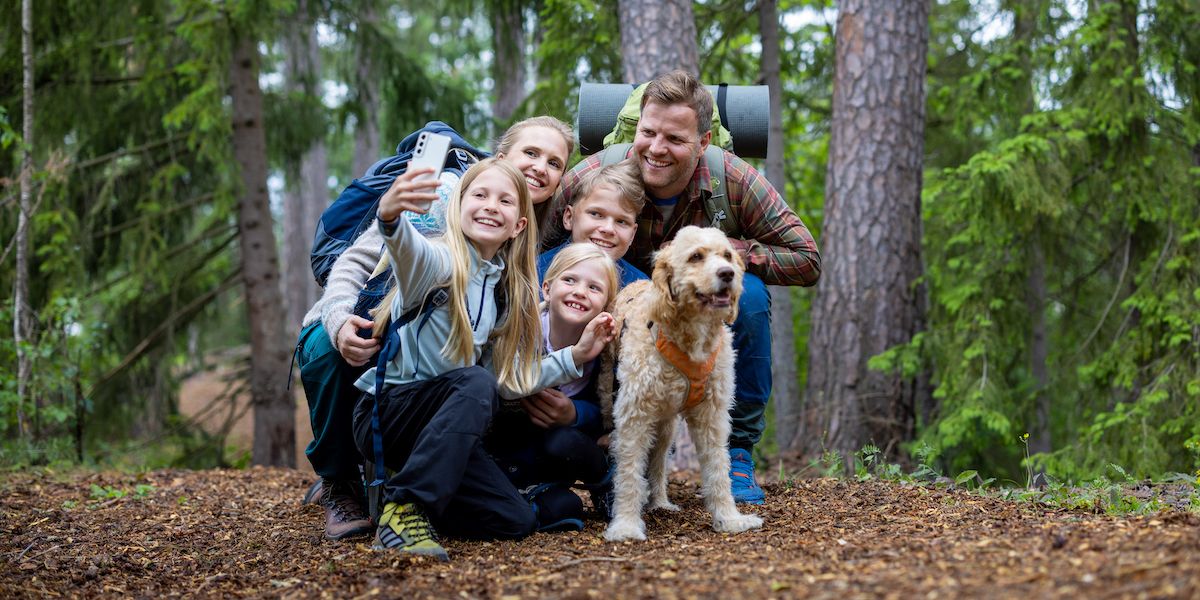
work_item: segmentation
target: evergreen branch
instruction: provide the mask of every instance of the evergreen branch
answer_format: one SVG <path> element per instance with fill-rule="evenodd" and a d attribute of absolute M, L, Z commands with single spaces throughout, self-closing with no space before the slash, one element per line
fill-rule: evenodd
<path fill-rule="evenodd" d="M 1158 272 L 1162 265 L 1166 257 L 1170 245 L 1173 239 L 1173 226 L 1169 225 L 1167 238 L 1155 264 L 1151 271 L 1149 276 L 1143 285 L 1147 285 L 1151 284 L 1156 280 Z M 1127 312 L 1122 322 L 1113 338 L 1114 343 L 1120 338 L 1137 307 L 1131 307 Z"/>
<path fill-rule="evenodd" d="M 216 194 L 209 192 L 170 207 L 160 213 L 147 215 L 134 219 L 113 227 L 108 228 L 103 231 L 93 234 L 93 238 L 101 238 L 110 236 L 121 232 L 136 226 L 146 221 L 166 216 L 183 209 L 192 207 L 203 203 L 213 198 Z"/>
<path fill-rule="evenodd" d="M 138 154 L 184 139 L 186 136 L 181 134 L 155 141 L 131 148 L 119 150 L 77 163 L 72 167 L 75 169 L 86 169 L 113 160 L 127 156 Z"/>
<path fill-rule="evenodd" d="M 32 192 L 36 191 L 37 198 L 34 204 L 26 215 L 27 223 L 32 223 L 33 215 L 37 213 L 45 197 L 45 187 L 39 181 L 34 181 Z M 5 262 L 9 254 L 15 247 L 18 236 L 14 234 L 8 245 L 0 256 L 0 265 Z M 13 200 L 15 198 L 10 196 L 5 202 Z"/>
<path fill-rule="evenodd" d="M 169 316 L 129 352 L 122 359 L 118 364 L 103 375 L 90 387 L 85 397 L 93 396 L 100 387 L 115 377 L 147 353 L 154 343 L 166 333 L 176 321 L 197 312 L 221 294 L 234 286 L 241 281 L 241 269 L 232 272 L 215 288 L 189 303 L 177 312 Z"/>
<path fill-rule="evenodd" d="M 234 232 L 225 241 L 220 243 L 214 250 L 218 251 L 222 249 L 238 236 L 238 226 L 234 224 L 222 226 L 217 225 L 204 232 L 202 236 L 180 245 L 168 251 L 164 257 L 167 261 L 171 259 L 187 250 L 224 232 L 230 231 Z M 208 255 L 215 255 L 211 251 Z"/>
<path fill-rule="evenodd" d="M 1126 241 L 1123 262 L 1118 281 L 1113 294 L 1106 306 L 1096 326 L 1080 346 L 1076 353 L 1076 356 L 1080 355 L 1088 346 L 1098 333 L 1106 320 L 1109 313 L 1116 300 L 1120 295 L 1129 263 L 1132 239 L 1132 235 L 1128 235 Z"/>
<path fill-rule="evenodd" d="M 237 230 L 237 225 L 218 226 L 218 225 L 207 230 L 195 238 L 167 251 L 164 255 L 163 260 L 168 260 L 188 249 L 203 242 L 210 240 L 223 232 Z M 118 276 L 102 283 L 85 294 L 85 298 L 95 296 L 107 289 L 125 280 L 135 273 L 129 272 Z M 220 245 L 220 248 L 229 243 L 228 240 Z M 236 237 L 236 231 L 233 235 Z"/>

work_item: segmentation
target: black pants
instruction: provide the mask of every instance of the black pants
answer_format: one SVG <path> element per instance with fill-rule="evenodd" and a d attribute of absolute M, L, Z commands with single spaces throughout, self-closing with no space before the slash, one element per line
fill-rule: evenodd
<path fill-rule="evenodd" d="M 557 427 L 545 429 L 533 424 L 525 412 L 519 411 L 500 414 L 485 442 L 489 450 L 509 478 L 518 488 L 541 483 L 561 483 L 570 485 L 580 481 L 586 484 L 594 484 L 605 478 L 609 467 L 606 454 L 589 435 L 573 427 Z"/>
<path fill-rule="evenodd" d="M 383 495 L 387 502 L 415 502 L 422 506 L 440 533 L 477 539 L 522 537 L 532 532 L 536 525 L 534 511 L 484 449 L 481 439 L 499 405 L 495 377 L 483 368 L 475 366 L 451 371 L 433 379 L 385 388 L 379 408 L 384 464 L 396 473 L 385 483 Z M 373 395 L 365 393 L 355 408 L 354 429 L 356 444 L 364 456 L 374 460 L 371 422 Z"/>

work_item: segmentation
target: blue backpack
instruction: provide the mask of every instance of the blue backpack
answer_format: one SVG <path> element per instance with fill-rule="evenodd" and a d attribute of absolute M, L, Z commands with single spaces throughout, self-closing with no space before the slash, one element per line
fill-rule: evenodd
<path fill-rule="evenodd" d="M 336 259 L 349 248 L 374 219 L 379 199 L 392 184 L 396 177 L 404 173 L 413 154 L 418 136 L 424 131 L 446 135 L 452 138 L 451 150 L 447 157 L 443 171 L 451 171 L 460 176 L 475 162 L 491 155 L 474 147 L 449 125 L 439 121 L 430 121 L 422 128 L 406 136 L 397 147 L 395 155 L 378 161 L 360 177 L 352 181 L 322 214 L 315 233 L 310 259 L 314 276 L 318 284 L 324 287 Z"/>

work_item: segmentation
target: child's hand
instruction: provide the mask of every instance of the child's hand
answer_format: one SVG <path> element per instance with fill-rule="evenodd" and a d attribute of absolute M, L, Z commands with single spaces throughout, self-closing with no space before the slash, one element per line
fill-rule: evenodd
<path fill-rule="evenodd" d="M 548 429 L 557 426 L 569 426 L 575 423 L 576 413 L 574 402 L 562 392 L 556 389 L 550 388 L 521 399 L 521 405 L 527 413 L 532 423 L 540 427 Z"/>
<path fill-rule="evenodd" d="M 380 220 L 386 222 L 395 221 L 403 211 L 423 214 L 428 211 L 432 202 L 439 198 L 435 191 L 439 183 L 436 177 L 414 180 L 418 176 L 434 173 L 431 168 L 421 168 L 408 171 L 397 177 L 391 186 L 380 198 L 377 215 Z"/>
<path fill-rule="evenodd" d="M 572 348 L 572 355 L 576 366 L 581 366 L 596 358 L 608 342 L 612 340 L 615 334 L 615 320 L 609 312 L 602 312 L 589 322 L 579 340 Z"/>

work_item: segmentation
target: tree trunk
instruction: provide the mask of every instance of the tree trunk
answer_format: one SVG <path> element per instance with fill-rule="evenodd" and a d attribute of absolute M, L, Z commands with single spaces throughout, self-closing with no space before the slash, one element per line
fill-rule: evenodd
<path fill-rule="evenodd" d="M 287 302 L 287 318 L 286 335 L 290 338 L 296 337 L 303 316 L 319 297 L 319 289 L 311 273 L 310 253 L 314 233 L 322 212 L 328 203 L 329 194 L 327 189 L 328 167 L 324 138 L 317 140 L 287 172 L 287 189 L 284 196 L 284 292 Z M 321 69 L 315 26 L 310 22 L 306 0 L 301 0 L 297 6 L 295 21 L 287 32 L 287 77 L 290 90 L 311 96 L 318 95 Z"/>
<path fill-rule="evenodd" d="M 619 18 L 624 77 L 627 82 L 645 82 L 673 69 L 681 69 L 699 77 L 697 32 L 690 0 L 619 0 Z"/>
<path fill-rule="evenodd" d="M 365 41 L 360 40 L 357 46 L 357 63 L 356 84 L 359 102 L 361 108 L 355 130 L 352 177 L 358 177 L 364 174 L 370 166 L 382 157 L 380 145 L 378 104 L 380 94 L 371 52 L 367 49 Z M 374 2 L 367 2 L 359 12 L 360 27 L 374 27 L 377 17 Z M 327 198 L 323 208 L 330 202 Z"/>
<path fill-rule="evenodd" d="M 925 0 L 846 0 L 841 3 L 836 35 L 836 59 L 823 240 L 825 267 L 814 303 L 802 437 L 810 454 L 817 455 L 824 448 L 839 450 L 850 468 L 853 453 L 872 442 L 894 459 L 900 443 L 912 437 L 917 383 L 903 380 L 899 375 L 868 370 L 867 360 L 889 348 L 910 341 L 923 322 L 916 283 L 921 274 L 921 203 L 925 79 L 929 5 Z"/>
<path fill-rule="evenodd" d="M 495 93 L 493 101 L 493 118 L 498 123 L 507 123 L 525 98 L 525 80 L 527 76 L 525 57 L 524 14 L 524 3 L 519 0 L 492 0 L 490 4 L 490 20 L 492 28 L 492 40 L 495 53 L 492 68 L 492 74 L 495 87 Z"/>
<path fill-rule="evenodd" d="M 21 10 L 23 90 L 22 106 L 23 114 L 23 147 L 19 181 L 18 225 L 16 235 L 16 269 L 14 289 L 14 307 L 13 318 L 14 336 L 17 358 L 17 392 L 16 413 L 18 424 L 18 433 L 22 438 L 32 434 L 24 410 L 32 369 L 31 356 L 24 351 L 24 346 L 32 341 L 32 319 L 30 314 L 29 295 L 30 250 L 29 229 L 32 207 L 32 150 L 34 141 L 33 120 L 33 84 L 32 0 L 23 0 Z"/>
<path fill-rule="evenodd" d="M 239 204 L 239 223 L 242 270 L 251 347 L 250 366 L 250 384 L 254 415 L 253 464 L 295 466 L 294 402 L 286 389 L 286 374 L 289 370 L 291 338 L 285 335 L 280 307 L 284 304 L 279 285 L 279 265 L 266 185 L 267 161 L 256 41 L 243 33 L 235 32 L 230 78 L 235 161 L 241 167 L 242 195 Z"/>
<path fill-rule="evenodd" d="M 1052 450 L 1050 426 L 1051 410 L 1049 397 L 1046 392 L 1049 383 L 1048 364 L 1048 337 L 1046 326 L 1045 310 L 1048 296 L 1045 267 L 1045 239 L 1040 225 L 1035 224 L 1026 244 L 1030 252 L 1026 285 L 1026 302 L 1030 317 L 1028 347 L 1029 366 L 1034 388 L 1034 408 L 1035 418 L 1029 442 L 1030 453 L 1044 453 Z M 1020 83 L 1015 87 L 1016 101 L 1022 116 L 1033 114 L 1036 110 L 1033 85 L 1032 44 L 1036 35 L 1037 16 L 1046 9 L 1040 2 L 1013 2 L 1009 8 L 1013 13 L 1014 25 L 1012 37 L 1022 73 Z M 1012 126 L 1013 134 L 1018 133 L 1020 117 Z"/>
<path fill-rule="evenodd" d="M 775 439 L 780 453 L 790 450 L 794 444 L 798 406 L 798 380 L 793 331 L 794 316 L 790 288 L 781 286 L 771 286 L 772 368 L 772 401 L 775 412 Z M 786 181 L 783 154 L 782 93 L 780 58 L 779 20 L 776 0 L 759 0 L 758 13 L 762 46 L 761 65 L 762 78 L 769 90 L 770 100 L 769 134 L 764 174 L 773 187 L 786 199 Z"/>

